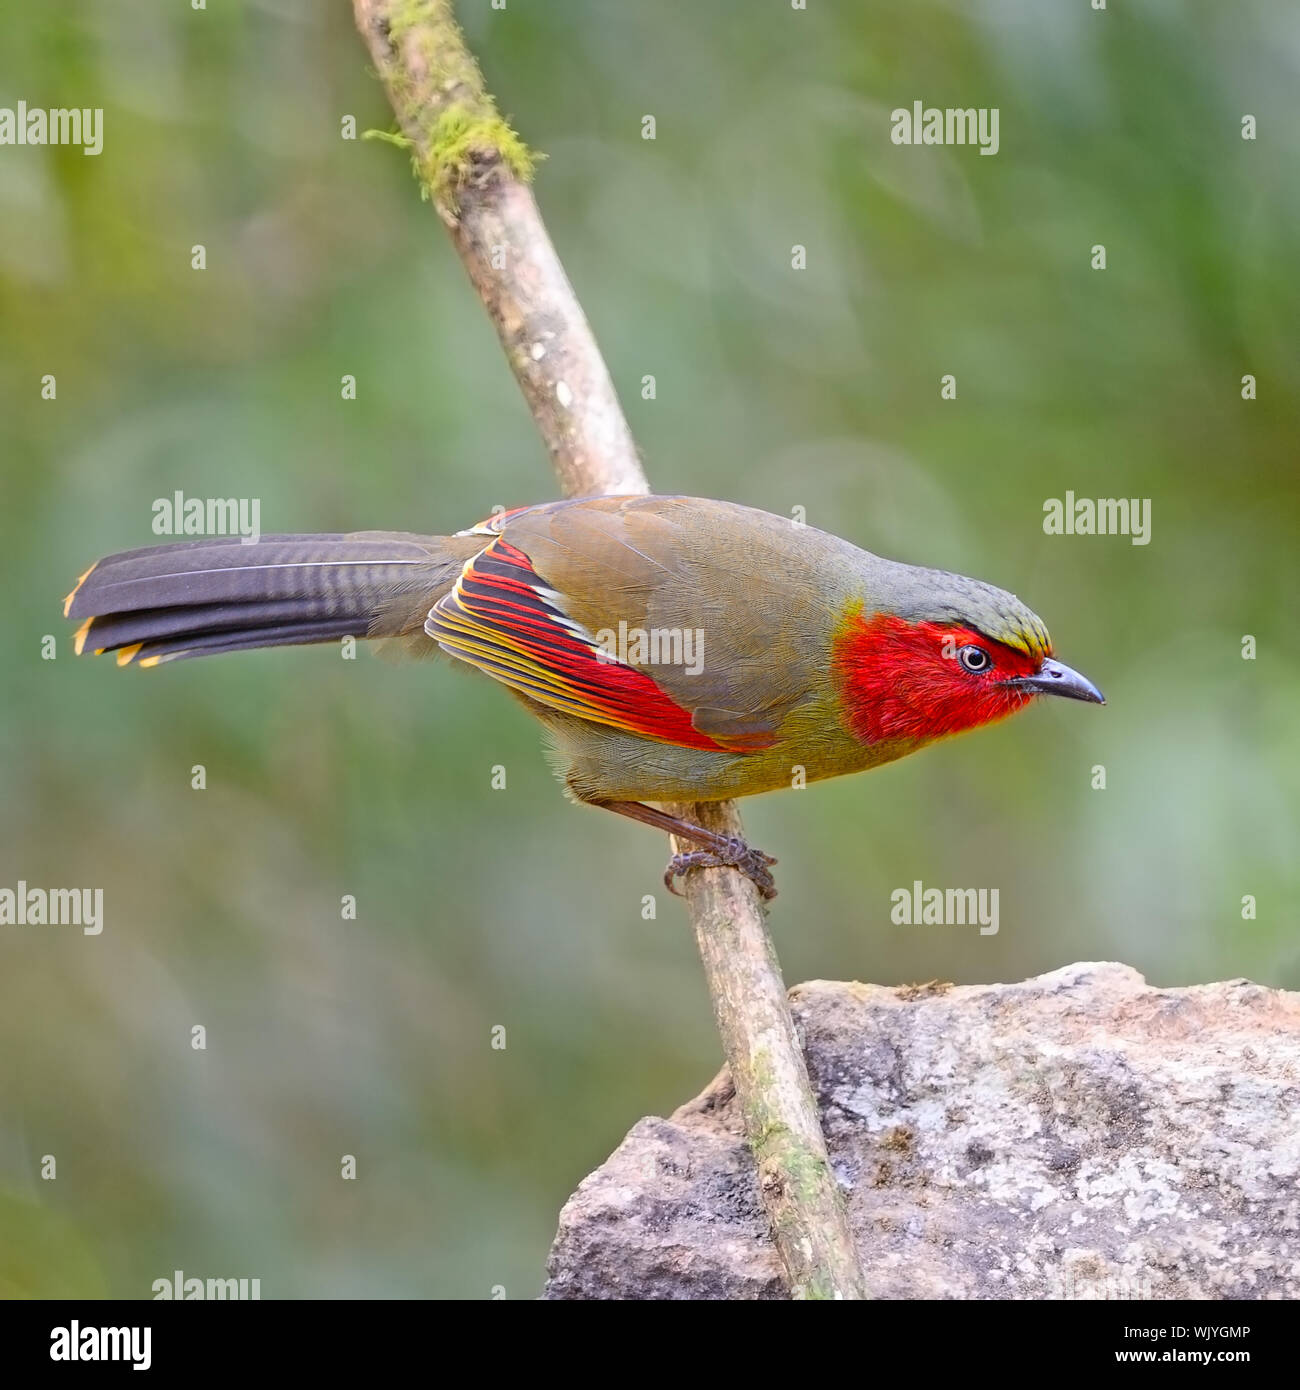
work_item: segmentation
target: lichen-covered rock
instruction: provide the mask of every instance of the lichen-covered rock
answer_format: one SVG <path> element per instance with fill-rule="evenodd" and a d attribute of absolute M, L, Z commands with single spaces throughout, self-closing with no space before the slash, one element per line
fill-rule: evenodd
<path fill-rule="evenodd" d="M 1300 1298 L 1300 996 L 1237 981 L 1183 989 L 1152 989 L 1134 970 L 1115 964 L 1079 964 L 1015 985 L 886 987 L 820 982 L 798 986 L 791 995 L 835 1171 L 843 1186 L 871 1297 L 886 1298 Z M 668 1120 L 642 1119 L 606 1163 L 584 1181 L 566 1204 L 550 1259 L 546 1298 L 779 1298 L 785 1296 L 726 1072 Z"/>

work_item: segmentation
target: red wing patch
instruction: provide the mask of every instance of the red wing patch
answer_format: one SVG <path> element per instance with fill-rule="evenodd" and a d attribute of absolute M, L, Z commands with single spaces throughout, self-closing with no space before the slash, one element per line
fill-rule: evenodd
<path fill-rule="evenodd" d="M 499 537 L 466 564 L 454 588 L 432 608 L 425 623 L 425 632 L 449 653 L 533 699 L 558 711 L 667 743 L 707 750 L 736 751 L 694 729 L 689 711 L 675 703 L 647 673 L 610 657 L 595 637 L 565 614 L 563 598 L 535 572 L 526 553 Z"/>

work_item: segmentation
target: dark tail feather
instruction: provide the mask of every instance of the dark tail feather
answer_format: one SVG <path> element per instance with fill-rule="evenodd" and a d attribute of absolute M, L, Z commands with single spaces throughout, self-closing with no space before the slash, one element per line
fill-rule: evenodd
<path fill-rule="evenodd" d="M 464 562 L 480 547 L 482 541 L 377 532 L 341 535 L 269 536 L 247 546 L 237 537 L 170 544 L 110 556 L 90 568 L 65 601 L 64 616 L 80 621 L 75 650 L 117 651 L 120 666 L 138 658 L 142 665 L 228 651 L 420 632 L 427 610 L 455 581 Z"/>

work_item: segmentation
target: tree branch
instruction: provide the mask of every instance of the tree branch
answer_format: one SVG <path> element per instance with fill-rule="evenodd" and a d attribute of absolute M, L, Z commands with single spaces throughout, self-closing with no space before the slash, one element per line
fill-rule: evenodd
<path fill-rule="evenodd" d="M 645 493 L 650 490 L 603 358 L 548 235 L 527 181 L 534 159 L 499 114 L 453 18 L 450 0 L 353 0 L 357 23 L 387 90 L 424 187 L 447 228 L 475 288 L 491 318 L 547 448 L 566 496 Z"/>
<path fill-rule="evenodd" d="M 689 871 L 683 884 L 733 1085 L 756 1166 L 761 1197 L 793 1298 L 865 1298 L 860 1267 L 840 1193 L 830 1164 L 803 1052 L 792 1017 L 775 947 L 764 925 L 764 913 L 755 884 L 732 870 Z M 743 826 L 734 801 L 672 807 L 673 813 L 724 835 L 743 837 Z M 673 839 L 675 851 L 691 851 L 696 845 Z"/>
<path fill-rule="evenodd" d="M 499 114 L 454 19 L 450 0 L 353 0 L 356 21 L 392 103 L 419 176 L 496 328 L 567 496 L 648 493 L 649 487 L 604 361 L 551 242 L 527 182 L 535 160 Z M 711 869 L 688 873 L 685 891 L 725 1052 L 756 1162 L 762 1200 L 795 1298 L 859 1298 L 864 1295 L 855 1250 L 828 1157 L 780 971 L 754 885 L 733 870 Z M 679 815 L 732 836 L 743 831 L 733 802 L 676 808 Z"/>

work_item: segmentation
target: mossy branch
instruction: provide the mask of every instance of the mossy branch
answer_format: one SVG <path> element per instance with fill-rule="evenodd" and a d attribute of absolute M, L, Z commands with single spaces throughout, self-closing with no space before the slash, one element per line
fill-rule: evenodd
<path fill-rule="evenodd" d="M 528 185 L 536 159 L 499 114 L 454 19 L 450 0 L 353 0 L 357 22 L 389 96 L 403 135 L 382 137 L 409 149 L 418 173 L 494 323 L 567 496 L 646 493 L 650 490 L 604 361 L 550 240 Z M 754 885 L 731 869 L 710 869 L 687 874 L 685 891 L 726 1056 L 756 1161 L 760 1193 L 794 1298 L 861 1298 L 862 1279 L 777 962 Z M 678 809 L 693 822 L 734 836 L 743 830 L 732 802 Z"/>
<path fill-rule="evenodd" d="M 449 0 L 353 0 L 357 23 L 391 101 L 401 133 L 393 142 L 406 142 L 423 187 L 445 225 L 498 334 L 567 493 L 634 493 L 648 490 L 636 450 L 603 359 L 548 236 L 527 181 L 536 160 L 498 112 L 456 23 Z"/>
<path fill-rule="evenodd" d="M 486 175 L 497 168 L 524 182 L 531 178 L 537 159 L 499 113 L 457 25 L 450 0 L 391 0 L 381 4 L 356 5 L 358 23 L 370 46 L 413 157 L 414 166 L 430 199 L 442 210 L 455 214 L 461 190 L 472 177 Z"/>

